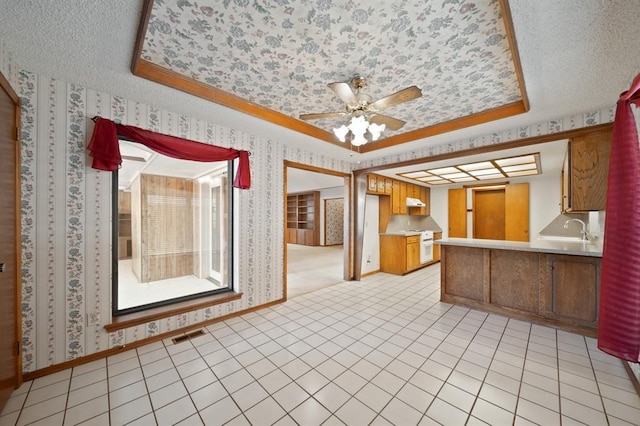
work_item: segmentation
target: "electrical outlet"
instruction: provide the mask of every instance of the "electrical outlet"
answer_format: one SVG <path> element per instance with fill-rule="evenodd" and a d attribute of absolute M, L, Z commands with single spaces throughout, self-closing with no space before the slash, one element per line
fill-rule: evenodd
<path fill-rule="evenodd" d="M 99 314 L 95 313 L 88 313 L 87 316 L 87 326 L 90 327 L 94 326 L 98 326 L 100 322 L 100 318 Z"/>

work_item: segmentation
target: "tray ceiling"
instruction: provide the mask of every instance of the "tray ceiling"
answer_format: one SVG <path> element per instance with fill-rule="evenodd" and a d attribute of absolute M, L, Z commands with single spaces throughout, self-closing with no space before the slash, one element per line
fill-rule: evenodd
<path fill-rule="evenodd" d="M 341 144 L 330 131 L 347 121 L 343 119 L 302 122 L 297 117 L 303 113 L 344 111 L 344 104 L 326 85 L 331 82 L 348 82 L 358 74 L 369 81 L 365 91 L 375 100 L 412 85 L 422 89 L 423 97 L 386 109 L 382 113 L 407 122 L 399 131 L 386 130 L 381 140 L 359 147 L 362 153 L 525 112 L 529 109 L 506 0 L 423 0 L 403 1 L 281 0 L 269 2 L 231 1 L 147 0 L 140 27 L 132 69 L 135 74 L 349 149 L 349 144 Z"/>

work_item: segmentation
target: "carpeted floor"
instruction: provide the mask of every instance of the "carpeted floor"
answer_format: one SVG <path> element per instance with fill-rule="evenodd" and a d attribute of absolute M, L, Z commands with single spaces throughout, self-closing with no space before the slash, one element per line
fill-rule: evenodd
<path fill-rule="evenodd" d="M 294 244 L 287 244 L 287 297 L 291 298 L 342 282 L 343 282 L 343 245 L 325 246 L 309 246 Z"/>

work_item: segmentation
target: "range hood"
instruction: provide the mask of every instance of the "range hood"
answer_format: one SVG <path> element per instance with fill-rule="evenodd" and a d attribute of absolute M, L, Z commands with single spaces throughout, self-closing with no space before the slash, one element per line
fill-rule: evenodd
<path fill-rule="evenodd" d="M 426 206 L 424 202 L 419 199 L 415 198 L 407 197 L 406 199 L 406 203 L 407 207 L 424 207 Z"/>

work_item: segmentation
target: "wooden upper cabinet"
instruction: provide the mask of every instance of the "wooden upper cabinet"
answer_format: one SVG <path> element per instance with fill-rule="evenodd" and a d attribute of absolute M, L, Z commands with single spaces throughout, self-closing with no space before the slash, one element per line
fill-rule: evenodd
<path fill-rule="evenodd" d="M 401 214 L 401 201 L 400 186 L 400 182 L 396 180 L 392 180 L 392 193 L 391 214 Z M 402 201 L 406 204 L 406 200 L 402 200 Z"/>
<path fill-rule="evenodd" d="M 385 182 L 384 193 L 388 195 L 391 195 L 393 190 L 393 180 L 389 178 L 385 178 L 384 181 Z"/>
<path fill-rule="evenodd" d="M 583 136 L 576 137 L 569 141 L 567 155 L 562 173 L 563 179 L 562 185 L 563 193 L 562 205 L 563 211 L 572 212 L 605 210 L 608 173 L 612 131 L 606 131 L 590 133 Z"/>
<path fill-rule="evenodd" d="M 368 176 L 367 174 L 367 193 L 376 193 L 377 191 L 377 176 L 373 174 L 369 174 Z"/>
<path fill-rule="evenodd" d="M 407 185 L 409 185 L 405 182 L 400 182 L 399 185 L 400 200 L 399 201 L 399 214 L 407 214 L 406 197 L 407 199 Z"/>

